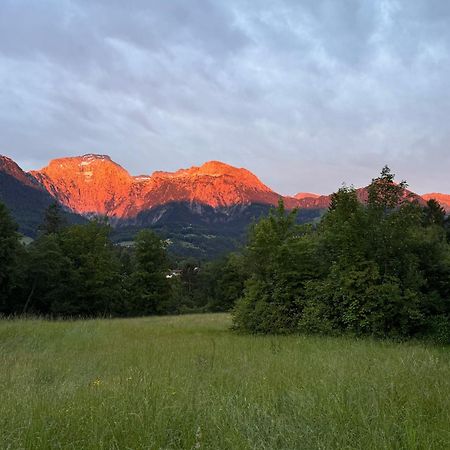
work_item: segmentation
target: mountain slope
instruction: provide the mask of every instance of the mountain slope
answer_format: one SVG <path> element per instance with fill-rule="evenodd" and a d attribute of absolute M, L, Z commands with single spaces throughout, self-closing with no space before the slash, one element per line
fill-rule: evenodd
<path fill-rule="evenodd" d="M 55 200 L 33 176 L 23 171 L 14 161 L 7 157 L 0 155 L 0 201 L 4 203 L 11 212 L 12 216 L 19 225 L 19 231 L 25 235 L 33 237 L 36 235 L 39 226 L 43 220 L 45 211 Z M 71 213 L 65 212 L 67 218 L 69 222 L 76 223 L 82 222 L 83 219 Z"/>
<path fill-rule="evenodd" d="M 183 202 L 206 205 L 215 208 L 228 208 L 238 205 L 262 204 L 277 205 L 280 196 L 262 183 L 258 178 L 246 169 L 233 167 L 217 161 L 208 162 L 199 167 L 192 167 L 188 169 L 182 169 L 172 173 L 158 171 L 149 176 L 132 177 L 128 172 L 105 155 L 88 154 L 80 157 L 62 158 L 51 161 L 47 167 L 31 173 L 48 191 L 64 205 L 81 214 L 98 214 L 116 218 L 127 219 L 135 217 L 141 212 L 163 205 L 175 202 Z M 297 204 L 297 200 L 287 198 L 287 206 L 291 207 Z"/>
<path fill-rule="evenodd" d="M 298 201 L 298 205 L 300 208 L 313 209 L 326 209 L 329 207 L 331 200 L 331 195 L 320 195 L 309 193 L 300 193 L 295 195 L 295 197 Z M 356 189 L 356 194 L 360 202 L 365 204 L 368 201 L 369 195 L 368 187 L 364 187 Z M 404 199 L 417 200 L 422 206 L 425 202 L 424 198 L 406 189 L 403 197 Z"/>
<path fill-rule="evenodd" d="M 34 235 L 43 218 L 44 211 L 54 200 L 33 177 L 21 170 L 19 166 L 13 161 L 6 157 L 0 156 L 0 201 L 4 203 L 11 212 L 14 219 L 18 222 L 20 231 L 24 234 L 30 236 Z"/>
<path fill-rule="evenodd" d="M 105 155 L 88 154 L 80 157 L 71 157 L 52 160 L 49 165 L 40 170 L 30 173 L 46 188 L 48 192 L 64 205 L 79 214 L 92 215 L 122 216 L 129 206 L 131 189 L 134 181 L 128 172 Z"/>
<path fill-rule="evenodd" d="M 2 158 L 2 183 L 0 187 L 1 197 L 12 211 L 24 234 L 34 236 L 49 204 L 56 200 L 67 209 L 83 216 L 106 215 L 114 227 L 114 238 L 118 241 L 126 241 L 133 238 L 138 230 L 150 226 L 157 229 L 173 243 L 172 247 L 177 253 L 208 257 L 234 249 L 245 235 L 248 225 L 267 213 L 271 207 L 277 205 L 280 196 L 265 185 L 253 174 L 246 169 L 237 168 L 214 160 L 197 167 L 170 172 L 157 171 L 151 175 L 131 176 L 128 172 L 105 155 L 88 154 L 83 156 L 55 159 L 42 169 L 26 173 L 9 158 Z M 301 221 L 313 220 L 321 214 L 319 210 L 304 210 L 299 215 Z M 298 200 L 286 196 L 285 201 L 287 207 L 298 206 Z"/>
<path fill-rule="evenodd" d="M 318 194 L 307 192 L 300 192 L 293 196 L 297 199 L 300 200 L 307 198 L 316 198 L 320 197 L 320 194 Z"/>
<path fill-rule="evenodd" d="M 431 199 L 433 199 L 440 203 L 441 206 L 445 209 L 447 213 L 450 213 L 450 194 L 434 193 L 428 193 L 423 195 L 422 194 L 422 198 L 427 201 Z"/>
<path fill-rule="evenodd" d="M 243 168 L 237 168 L 218 161 L 211 161 L 202 165 L 171 172 L 156 171 L 149 175 L 133 176 L 106 155 L 87 154 L 82 156 L 55 159 L 42 169 L 26 173 L 13 161 L 6 157 L 0 157 L 0 200 L 7 204 L 25 234 L 34 235 L 41 221 L 45 210 L 51 202 L 56 200 L 67 209 L 83 216 L 106 215 L 115 229 L 116 241 L 130 240 L 138 230 L 149 226 L 160 230 L 162 234 L 172 241 L 177 252 L 200 256 L 218 254 L 225 249 L 231 250 L 244 236 L 249 224 L 266 214 L 272 206 L 276 206 L 281 196 L 262 183 L 255 175 Z M 320 195 L 304 192 L 292 197 L 282 197 L 287 208 L 299 207 L 299 223 L 317 220 L 330 205 L 331 195 Z M 424 198 L 436 198 L 450 211 L 450 197 L 443 194 L 428 194 Z M 368 188 L 359 188 L 356 193 L 361 202 L 368 202 Z M 424 199 L 408 191 L 404 194 L 424 204 Z M 79 220 L 80 216 L 73 216 L 70 221 Z"/>
<path fill-rule="evenodd" d="M 216 161 L 210 161 L 199 167 L 192 167 L 188 169 L 182 169 L 176 172 L 155 172 L 139 186 L 140 193 L 137 197 L 142 199 L 141 211 L 155 206 L 172 202 L 186 202 L 207 205 L 214 208 L 228 208 L 238 205 L 263 204 L 276 205 L 280 196 L 265 185 L 253 174 L 246 169 L 238 168 Z"/>

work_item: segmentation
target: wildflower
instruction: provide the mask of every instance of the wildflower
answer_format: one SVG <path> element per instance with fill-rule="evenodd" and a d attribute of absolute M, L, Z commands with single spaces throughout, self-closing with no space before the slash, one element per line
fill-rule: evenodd
<path fill-rule="evenodd" d="M 98 378 L 96 379 L 92 382 L 93 386 L 96 386 L 97 387 L 101 385 L 102 381 Z"/>

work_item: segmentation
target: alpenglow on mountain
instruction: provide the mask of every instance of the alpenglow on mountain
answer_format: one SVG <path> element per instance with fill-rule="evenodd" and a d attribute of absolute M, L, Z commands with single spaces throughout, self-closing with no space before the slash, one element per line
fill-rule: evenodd
<path fill-rule="evenodd" d="M 216 161 L 211 161 L 197 167 L 170 172 L 157 171 L 150 175 L 132 176 L 123 168 L 105 155 L 88 154 L 80 157 L 71 157 L 52 160 L 47 167 L 29 173 L 56 199 L 75 212 L 82 214 L 98 214 L 118 218 L 129 218 L 137 216 L 141 212 L 162 205 L 174 202 L 196 203 L 217 208 L 227 208 L 236 205 L 261 204 L 276 205 L 280 196 L 262 183 L 258 178 L 246 169 L 238 168 Z M 289 207 L 298 205 L 295 199 L 286 198 Z"/>
<path fill-rule="evenodd" d="M 277 205 L 280 196 L 264 184 L 254 175 L 246 169 L 238 168 L 216 161 L 207 162 L 201 166 L 170 172 L 157 171 L 150 175 L 133 176 L 105 155 L 89 154 L 82 156 L 55 159 L 42 169 L 25 172 L 8 157 L 0 157 L 0 200 L 9 208 L 21 231 L 26 236 L 35 237 L 43 220 L 45 211 L 52 202 L 60 203 L 69 223 L 82 223 L 95 216 L 106 216 L 112 228 L 113 241 L 129 243 L 140 229 L 152 227 L 166 239 L 172 252 L 182 255 L 209 258 L 237 248 L 244 240 L 249 225 L 260 217 L 267 214 L 270 208 Z M 299 214 L 299 221 L 305 222 L 320 217 L 321 209 L 304 209 Z M 299 206 L 299 200 L 284 196 L 285 203 L 288 208 Z"/>
<path fill-rule="evenodd" d="M 83 156 L 67 157 L 53 160 L 43 169 L 24 172 L 12 159 L 0 155 L 0 200 L 7 205 L 25 235 L 34 236 L 43 218 L 45 209 L 54 201 L 63 206 L 70 223 L 82 222 L 93 216 L 107 216 L 111 225 L 117 230 L 118 239 L 129 240 L 139 229 L 150 226 L 162 229 L 167 236 L 182 235 L 185 240 L 183 245 L 187 248 L 197 245 L 195 236 L 199 235 L 210 244 L 214 238 L 241 239 L 250 224 L 269 211 L 282 198 L 288 209 L 299 208 L 299 223 L 318 219 L 330 205 L 330 195 L 320 195 L 304 192 L 291 197 L 276 193 L 245 168 L 239 168 L 217 161 L 210 161 L 200 166 L 171 172 L 156 171 L 151 174 L 134 176 L 106 155 L 88 154 Z M 431 198 L 437 199 L 446 210 L 450 212 L 450 195 L 435 193 L 420 197 L 415 194 L 410 194 L 422 203 Z M 361 202 L 367 201 L 367 188 L 361 188 L 356 191 Z"/>

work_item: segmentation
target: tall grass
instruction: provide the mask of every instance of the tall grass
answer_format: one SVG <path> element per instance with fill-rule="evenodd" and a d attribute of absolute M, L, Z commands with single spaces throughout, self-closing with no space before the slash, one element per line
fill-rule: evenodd
<path fill-rule="evenodd" d="M 291 337 L 259 337 L 238 335 L 229 331 L 229 317 L 221 314 L 158 318 L 56 322 L 33 320 L 0 321 L 0 449 L 7 449 L 303 449 L 443 449 L 450 447 L 450 361 L 448 349 L 416 343 L 399 344 L 346 338 Z"/>

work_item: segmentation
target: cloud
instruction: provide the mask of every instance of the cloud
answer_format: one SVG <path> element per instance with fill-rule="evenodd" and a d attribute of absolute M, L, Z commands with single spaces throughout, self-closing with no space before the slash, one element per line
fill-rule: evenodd
<path fill-rule="evenodd" d="M 41 167 L 54 157 L 92 152 L 107 153 L 133 173 L 178 169 L 216 158 L 254 171 L 263 181 L 283 194 L 304 190 L 328 193 L 344 182 L 364 185 L 387 163 L 418 192 L 441 190 L 450 193 L 450 180 L 448 176 L 450 132 L 446 124 L 450 111 L 450 7 L 447 2 L 423 0 L 271 1 L 229 0 L 162 1 L 80 0 L 3 0 L 0 4 L 0 120 L 1 152 L 10 155 L 27 168 Z"/>

